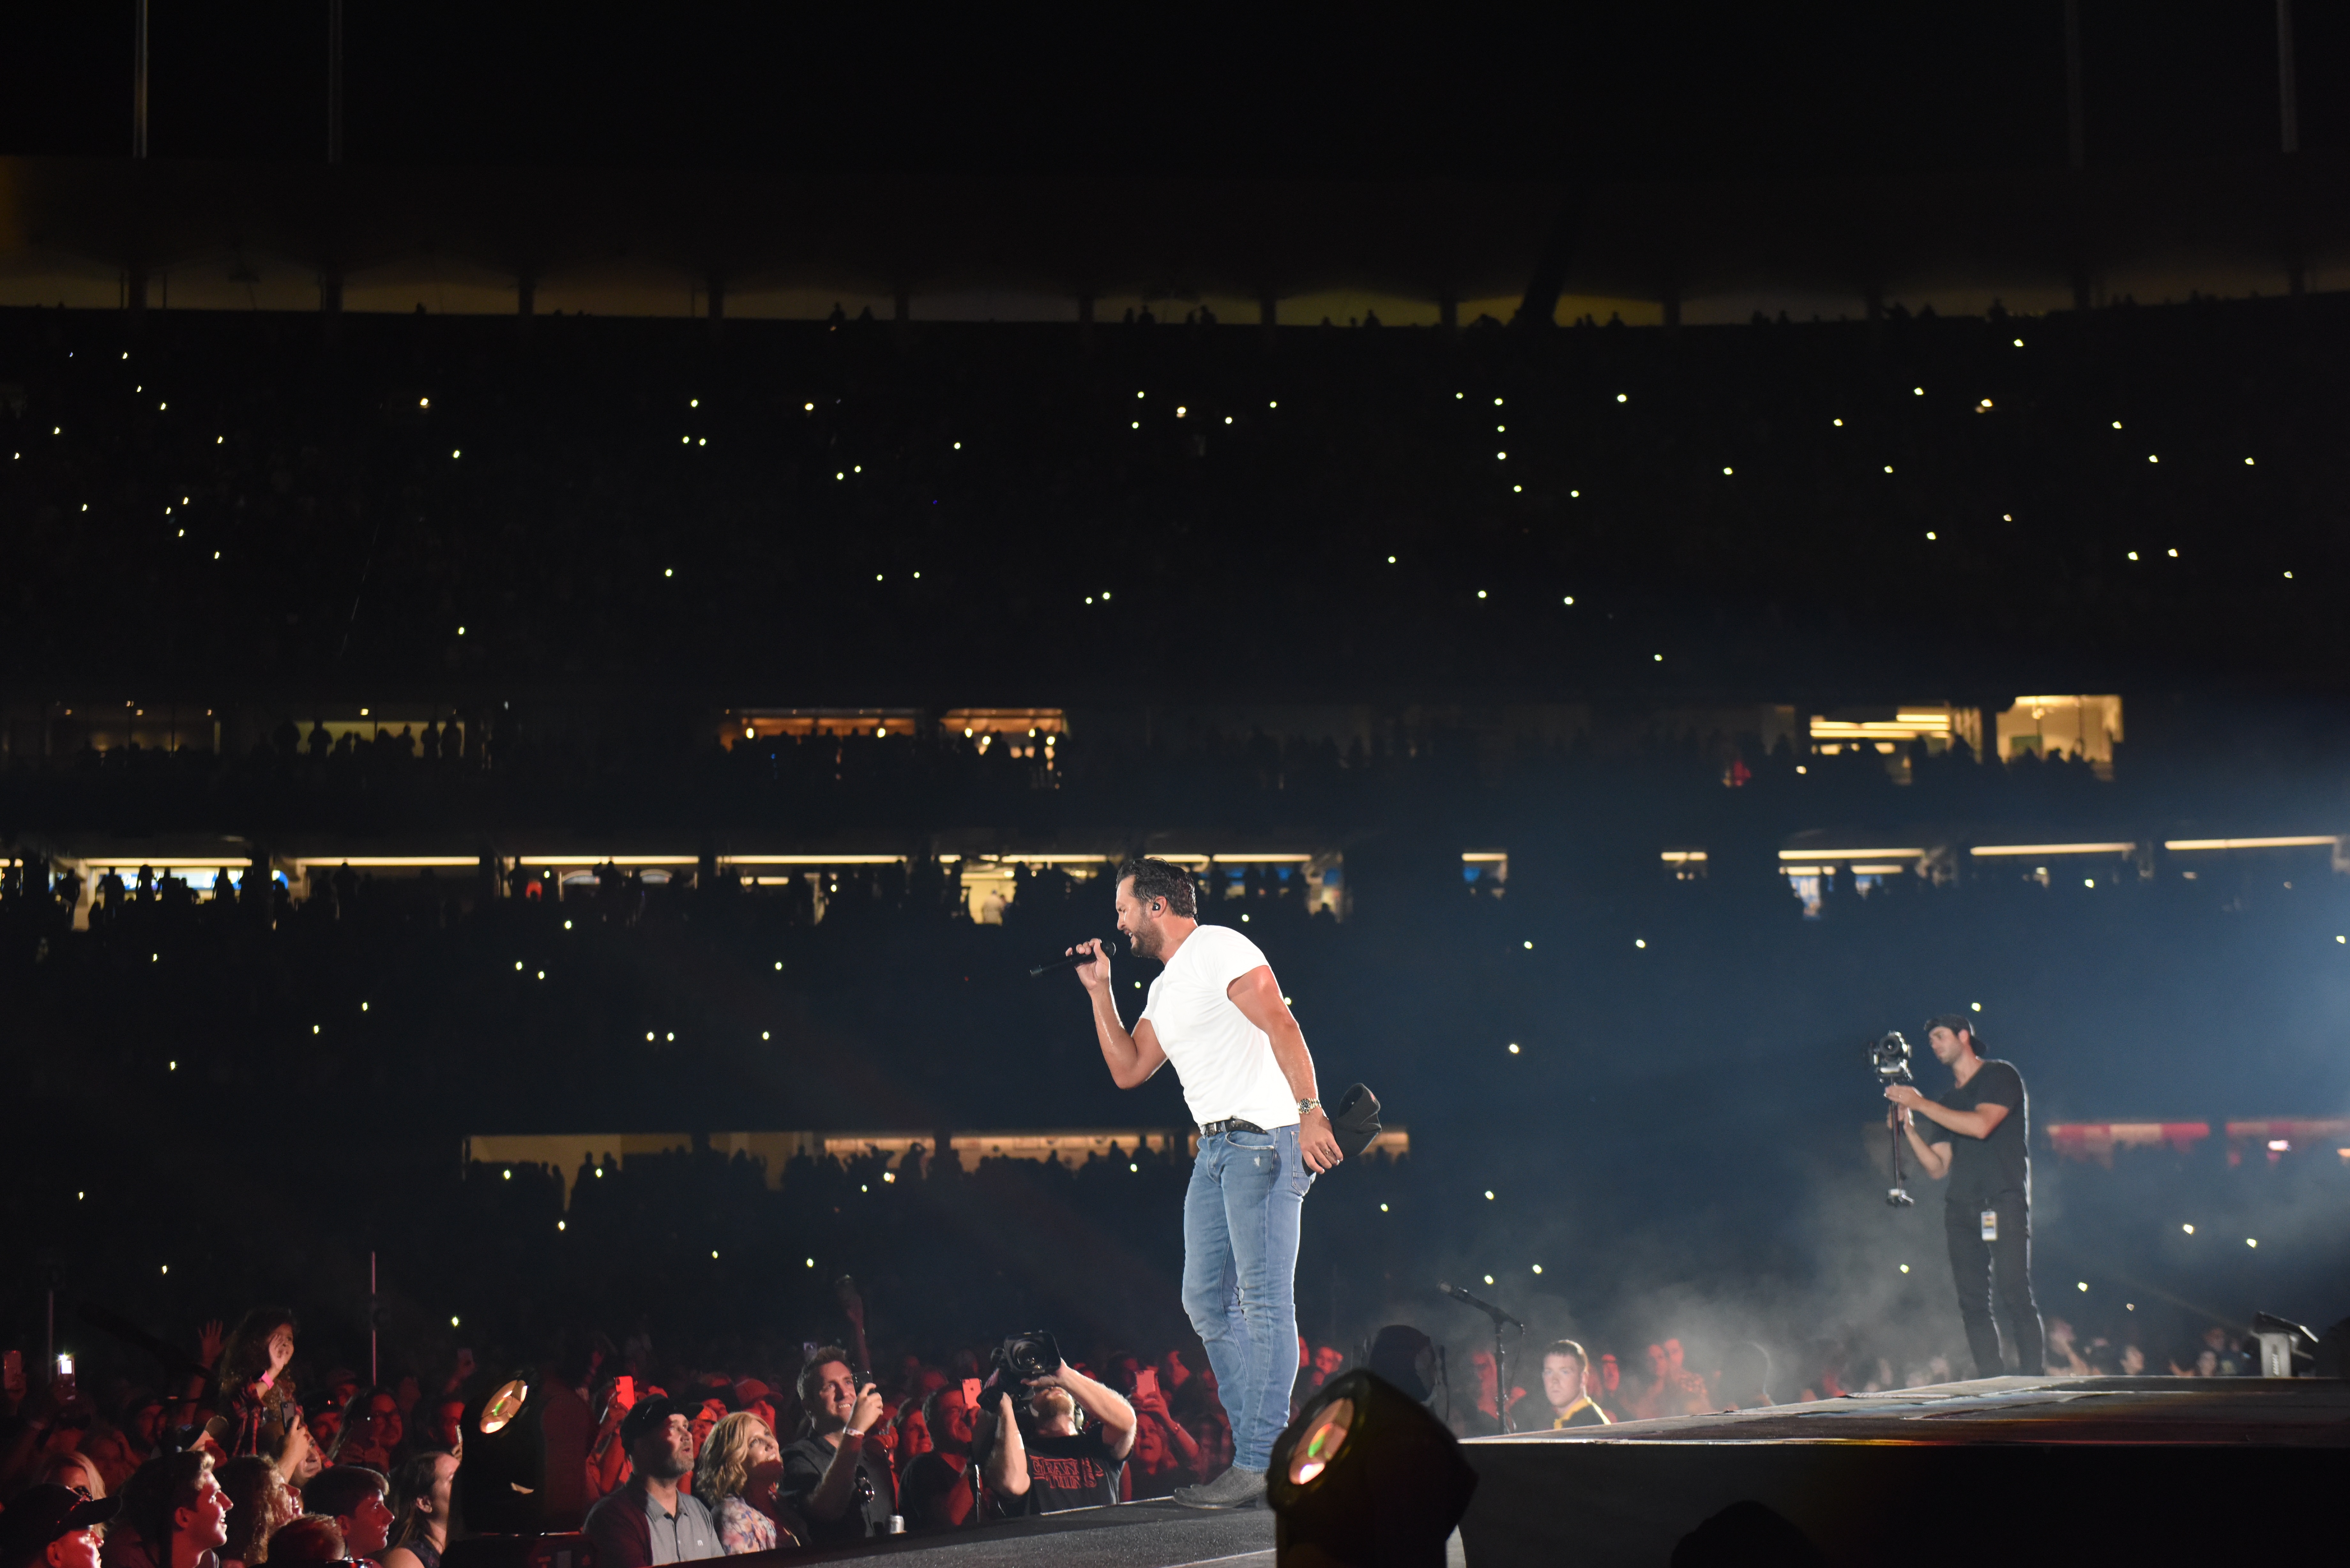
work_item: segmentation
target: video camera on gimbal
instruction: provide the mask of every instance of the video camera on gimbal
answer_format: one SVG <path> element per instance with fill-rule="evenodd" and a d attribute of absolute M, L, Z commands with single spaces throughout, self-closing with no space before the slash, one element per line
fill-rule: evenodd
<path fill-rule="evenodd" d="M 1913 1050 L 1899 1031 L 1888 1031 L 1868 1046 L 1868 1058 L 1881 1083 L 1913 1083 L 1910 1066 Z"/>
<path fill-rule="evenodd" d="M 1914 1083 L 1910 1066 L 1913 1049 L 1899 1031 L 1888 1031 L 1870 1044 L 1866 1054 L 1880 1085 Z M 1889 1118 L 1891 1126 L 1890 1145 L 1894 1184 L 1887 1195 L 1886 1203 L 1896 1208 L 1914 1206 L 1914 1199 L 1906 1192 L 1902 1158 L 1902 1134 L 1898 1115 Z"/>

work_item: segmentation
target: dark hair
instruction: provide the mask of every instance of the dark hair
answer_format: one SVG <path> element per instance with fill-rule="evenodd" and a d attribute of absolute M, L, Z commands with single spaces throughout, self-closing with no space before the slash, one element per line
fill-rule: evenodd
<path fill-rule="evenodd" d="M 1434 1352 L 1433 1342 L 1422 1332 L 1410 1325 L 1398 1324 L 1382 1326 L 1373 1343 L 1367 1359 L 1367 1369 L 1397 1387 L 1415 1401 L 1425 1403 L 1433 1394 L 1419 1370 L 1420 1358 Z"/>
<path fill-rule="evenodd" d="M 395 1445 L 394 1452 L 407 1444 L 407 1417 L 399 1408 L 397 1391 L 387 1386 L 377 1384 L 359 1388 L 343 1406 L 335 1441 L 335 1452 L 330 1458 L 336 1464 L 340 1462 L 339 1456 L 351 1442 L 358 1420 L 367 1413 L 367 1407 L 378 1396 L 391 1399 L 394 1407 L 390 1414 L 392 1418 L 400 1423 L 402 1435 L 400 1445 Z"/>
<path fill-rule="evenodd" d="M 348 1553 L 343 1533 L 334 1516 L 314 1511 L 302 1514 L 281 1527 L 269 1540 L 270 1561 L 285 1564 L 329 1564 L 345 1561 Z"/>
<path fill-rule="evenodd" d="M 837 1345 L 825 1345 L 817 1348 L 806 1361 L 795 1380 L 795 1389 L 803 1407 L 813 1407 L 816 1390 L 821 1383 L 820 1368 L 833 1362 L 849 1366 L 849 1355 L 846 1350 Z"/>
<path fill-rule="evenodd" d="M 414 1504 L 430 1496 L 436 1479 L 438 1458 L 447 1457 L 443 1449 L 414 1453 L 400 1464 L 390 1478 L 390 1505 L 395 1516 L 385 1550 L 401 1546 L 422 1531 Z"/>
<path fill-rule="evenodd" d="M 1135 857 L 1126 862 L 1118 870 L 1117 880 L 1133 879 L 1136 898 L 1164 900 L 1171 913 L 1189 919 L 1197 919 L 1196 888 L 1189 872 L 1166 861 L 1150 857 Z"/>
<path fill-rule="evenodd" d="M 269 1370 L 268 1343 L 280 1326 L 298 1332 L 298 1320 L 290 1309 L 275 1306 L 258 1306 L 247 1312 L 229 1335 L 217 1363 L 217 1386 L 224 1399 L 232 1397 Z"/>
<path fill-rule="evenodd" d="M 1970 1015 L 1966 1013 L 1950 1012 L 1930 1017 L 1926 1023 L 1926 1033 L 1929 1038 L 1935 1028 L 1948 1028 L 1954 1033 L 1967 1033 L 1977 1054 L 1981 1055 L 1981 1038 Z"/>
<path fill-rule="evenodd" d="M 1543 1356 L 1545 1360 L 1552 1355 L 1572 1356 L 1587 1369 L 1591 1365 L 1591 1358 L 1584 1347 L 1579 1343 L 1570 1339 L 1564 1338 L 1554 1341 L 1544 1348 Z"/>
<path fill-rule="evenodd" d="M 217 1470 L 223 1490 L 228 1493 L 232 1505 L 227 1522 L 228 1539 L 219 1550 L 222 1557 L 251 1565 L 265 1561 L 273 1531 L 271 1499 L 286 1490 L 284 1480 L 273 1461 L 254 1454 L 233 1459 Z M 168 1555 L 159 1553 L 159 1562 L 168 1563 Z"/>
<path fill-rule="evenodd" d="M 389 1493 L 389 1480 L 384 1474 L 367 1465 L 352 1464 L 331 1467 L 309 1481 L 302 1490 L 306 1508 L 311 1512 L 333 1518 L 353 1516 L 361 1502 L 370 1495 L 381 1498 Z"/>
<path fill-rule="evenodd" d="M 169 1545 L 177 1510 L 195 1506 L 204 1477 L 214 1469 L 211 1453 L 200 1448 L 158 1456 L 139 1468 L 123 1488 L 124 1505 L 121 1515 L 148 1544 L 157 1565 L 168 1568 L 170 1558 Z"/>

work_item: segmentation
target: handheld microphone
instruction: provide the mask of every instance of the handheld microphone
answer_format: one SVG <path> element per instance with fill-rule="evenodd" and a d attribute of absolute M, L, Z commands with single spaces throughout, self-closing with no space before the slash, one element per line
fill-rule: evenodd
<path fill-rule="evenodd" d="M 1437 1286 L 1439 1292 L 1484 1313 L 1498 1324 L 1505 1323 L 1523 1330 L 1525 1325 L 1522 1322 L 1496 1306 L 1461 1289 L 1446 1282 L 1440 1282 Z"/>
<path fill-rule="evenodd" d="M 1028 971 L 1033 978 L 1050 972 L 1093 961 L 1094 954 L 1089 951 L 1080 950 L 1047 962 L 1032 966 Z M 1118 950 L 1116 939 L 1104 939 L 1100 944 L 1102 956 L 1115 957 Z"/>

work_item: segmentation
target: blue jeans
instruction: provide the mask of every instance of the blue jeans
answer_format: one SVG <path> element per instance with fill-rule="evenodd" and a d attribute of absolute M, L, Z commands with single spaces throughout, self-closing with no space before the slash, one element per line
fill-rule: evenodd
<path fill-rule="evenodd" d="M 1293 1125 L 1269 1133 L 1233 1132 L 1202 1137 L 1185 1199 L 1183 1305 L 1207 1352 L 1233 1433 L 1234 1465 L 1260 1470 L 1268 1468 L 1272 1446 L 1288 1422 L 1289 1400 L 1298 1367 L 1294 1277 L 1299 1244 L 1303 1200 L 1314 1179 L 1302 1163 L 1298 1127 Z"/>

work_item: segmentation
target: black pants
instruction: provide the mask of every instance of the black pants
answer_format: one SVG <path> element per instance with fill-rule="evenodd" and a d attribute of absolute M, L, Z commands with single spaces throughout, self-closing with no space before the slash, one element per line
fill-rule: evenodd
<path fill-rule="evenodd" d="M 1989 1204 L 1997 1214 L 1997 1240 L 1981 1240 L 1981 1201 L 1950 1201 L 1945 1210 L 1946 1234 L 1962 1320 L 1979 1376 L 1997 1376 L 2005 1373 L 1999 1333 L 1992 1314 L 1994 1290 L 2014 1334 L 2022 1375 L 2041 1376 L 2045 1370 L 2043 1329 L 2031 1284 L 2029 1210 L 2024 1193 L 2011 1190 L 1998 1194 Z"/>

